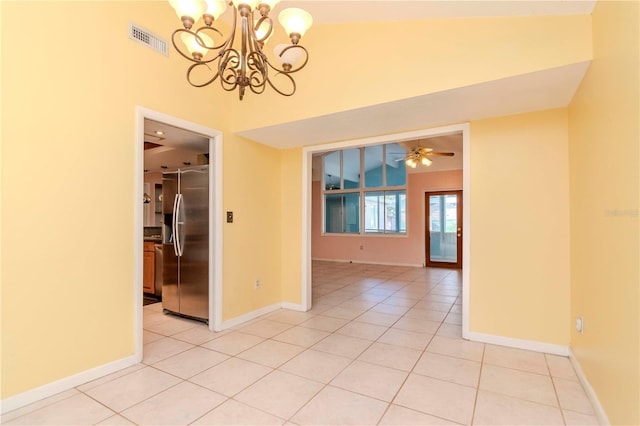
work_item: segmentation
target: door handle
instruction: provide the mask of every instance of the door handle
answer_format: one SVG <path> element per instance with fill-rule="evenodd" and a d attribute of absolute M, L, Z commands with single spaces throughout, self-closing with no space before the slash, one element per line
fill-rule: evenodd
<path fill-rule="evenodd" d="M 178 227 L 178 206 L 180 194 L 176 194 L 174 200 L 173 212 L 172 231 L 172 238 L 174 250 L 176 257 L 180 257 L 179 250 L 179 239 L 177 225 Z"/>

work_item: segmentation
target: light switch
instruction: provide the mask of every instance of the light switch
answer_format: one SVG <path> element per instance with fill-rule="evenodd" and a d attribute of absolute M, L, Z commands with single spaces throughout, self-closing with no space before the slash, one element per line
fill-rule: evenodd
<path fill-rule="evenodd" d="M 233 223 L 233 213 L 232 211 L 228 211 L 226 212 L 227 218 L 227 223 Z"/>

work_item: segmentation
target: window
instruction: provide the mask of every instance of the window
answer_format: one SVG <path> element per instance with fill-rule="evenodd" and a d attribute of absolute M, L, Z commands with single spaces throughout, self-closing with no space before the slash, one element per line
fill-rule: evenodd
<path fill-rule="evenodd" d="M 407 232 L 406 221 L 406 169 L 404 160 L 406 153 L 404 148 L 397 144 L 360 147 L 331 152 L 323 156 L 324 233 L 349 234 L 403 234 Z M 364 223 L 364 229 L 361 229 L 360 223 Z"/>
<path fill-rule="evenodd" d="M 389 191 L 365 192 L 365 233 L 406 233 L 406 192 L 404 191 Z"/>
<path fill-rule="evenodd" d="M 325 232 L 330 233 L 359 233 L 359 215 L 360 193 L 350 193 L 348 194 L 327 194 L 325 197 Z"/>

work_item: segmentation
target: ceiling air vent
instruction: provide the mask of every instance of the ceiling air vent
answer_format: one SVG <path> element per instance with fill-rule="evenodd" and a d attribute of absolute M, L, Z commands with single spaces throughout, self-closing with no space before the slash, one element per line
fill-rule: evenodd
<path fill-rule="evenodd" d="M 164 54 L 162 55 L 168 56 L 168 43 L 164 40 L 150 32 L 132 23 L 129 23 L 129 38 L 145 45 L 158 52 Z"/>

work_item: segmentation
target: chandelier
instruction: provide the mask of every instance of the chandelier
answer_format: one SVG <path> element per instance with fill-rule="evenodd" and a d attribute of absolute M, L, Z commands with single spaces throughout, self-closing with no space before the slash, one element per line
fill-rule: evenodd
<path fill-rule="evenodd" d="M 279 66 L 274 65 L 263 51 L 265 44 L 273 33 L 274 27 L 269 12 L 280 0 L 168 0 L 185 27 L 175 30 L 172 36 L 173 46 L 181 55 L 192 63 L 187 70 L 187 80 L 194 87 L 204 87 L 218 79 L 223 89 L 227 91 L 239 90 L 239 99 L 242 100 L 248 87 L 255 94 L 263 93 L 268 83 L 277 93 L 286 96 L 294 95 L 297 86 L 291 75 L 305 67 L 308 61 L 308 51 L 297 43 L 312 24 L 312 17 L 308 12 L 297 8 L 289 8 L 282 11 L 278 17 L 292 43 L 275 45 L 274 53 Z M 213 26 L 228 6 L 233 9 L 233 22 L 228 37 L 224 38 L 223 33 Z M 197 29 L 193 29 L 194 24 L 201 16 L 204 25 Z M 240 27 L 238 48 L 234 47 L 238 25 Z"/>

